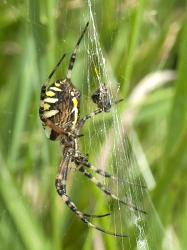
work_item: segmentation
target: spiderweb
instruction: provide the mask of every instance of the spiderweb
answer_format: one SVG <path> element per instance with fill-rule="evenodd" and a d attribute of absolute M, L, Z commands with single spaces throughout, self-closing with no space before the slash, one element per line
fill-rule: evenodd
<path fill-rule="evenodd" d="M 68 174 L 67 193 L 81 211 L 92 214 L 103 214 L 109 212 L 110 216 L 100 219 L 93 219 L 92 223 L 112 232 L 129 235 L 129 238 L 111 237 L 91 228 L 86 227 L 63 203 L 55 192 L 54 181 L 61 154 L 58 143 L 48 142 L 46 138 L 38 135 L 44 132 L 35 128 L 32 136 L 26 136 L 26 143 L 21 142 L 29 145 L 28 151 L 34 152 L 31 165 L 35 174 L 38 170 L 38 176 L 34 174 L 34 179 L 28 174 L 22 182 L 23 192 L 29 196 L 39 219 L 40 225 L 38 230 L 49 236 L 46 246 L 52 245 L 54 249 L 131 249 L 148 250 L 154 245 L 155 249 L 159 249 L 160 233 L 165 235 L 162 249 L 173 249 L 170 243 L 170 238 L 165 231 L 150 200 L 148 191 L 143 188 L 116 181 L 107 180 L 98 176 L 97 177 L 109 190 L 120 198 L 149 213 L 147 215 L 133 210 L 105 195 L 95 186 L 74 170 L 72 165 Z M 31 54 L 25 56 L 25 61 L 29 58 L 27 65 L 33 65 L 32 71 L 36 74 L 29 74 L 30 78 L 26 76 L 26 83 L 31 77 L 32 81 L 29 86 L 33 88 L 34 101 L 33 102 L 34 110 L 38 110 L 38 95 L 41 86 L 56 62 L 57 55 L 69 52 L 57 73 L 57 79 L 66 75 L 67 66 L 69 62 L 69 58 L 77 40 L 87 21 L 89 21 L 89 28 L 79 48 L 73 72 L 72 81 L 82 92 L 81 117 L 97 108 L 91 101 L 91 94 L 100 86 L 94 68 L 96 67 L 100 78 L 110 92 L 111 101 L 115 101 L 123 97 L 120 91 L 121 85 L 117 80 L 101 42 L 99 34 L 105 29 L 106 19 L 111 20 L 107 15 L 107 4 L 103 2 L 99 10 L 97 1 L 59 1 L 45 5 L 36 1 L 28 1 L 22 15 L 23 2 L 19 1 L 19 7 L 9 1 L 4 1 L 16 15 L 16 9 L 26 24 L 25 32 L 29 38 L 27 44 Z M 89 163 L 127 181 L 147 186 L 150 191 L 156 185 L 152 174 L 132 125 L 138 109 L 130 109 L 138 98 L 143 99 L 145 92 L 140 94 L 140 90 L 147 89 L 142 81 L 132 92 L 128 98 L 129 107 L 125 107 L 125 101 L 113 106 L 109 114 L 104 113 L 87 121 L 83 130 L 84 137 L 80 139 L 80 147 L 83 155 L 89 154 Z M 119 0 L 114 3 L 114 13 L 118 22 L 122 21 L 119 10 L 123 3 Z M 13 223 L 10 218 L 5 226 L 6 214 L 5 209 L 1 216 L 1 221 L 4 228 L 9 232 Z M 108 36 L 108 51 L 113 50 L 113 34 Z M 14 239 L 19 240 L 20 229 L 14 225 L 15 229 Z M 47 47 L 44 39 L 48 39 L 53 50 Z M 97 21 L 97 15 L 101 15 L 101 23 L 100 28 Z M 54 40 L 55 29 L 59 36 L 58 41 Z M 30 115 L 35 117 L 35 111 L 30 107 Z M 41 56 L 43 50 L 52 56 Z M 41 143 L 42 150 L 31 145 L 36 145 Z M 51 26 L 47 35 L 45 25 Z M 168 231 L 172 236 L 173 230 L 169 227 Z M 75 21 L 79 29 L 75 30 L 74 25 Z M 63 35 L 67 30 L 68 35 L 65 39 Z M 168 71 L 170 79 L 175 77 Z M 53 20 L 48 22 L 47 17 Z M 23 168 L 24 163 L 19 162 Z M 4 177 L 8 174 L 3 172 Z M 40 10 L 41 15 L 37 15 Z M 40 121 L 37 126 L 41 126 Z M 28 143 L 30 139 L 33 143 Z M 56 28 L 55 21 L 58 23 Z M 31 31 L 32 36 L 28 35 Z M 46 67 L 47 63 L 51 66 Z M 154 90 L 154 84 L 151 85 Z"/>
<path fill-rule="evenodd" d="M 101 151 L 96 159 L 96 165 L 105 170 L 107 165 L 109 165 L 108 169 L 115 176 L 119 176 L 123 175 L 123 178 L 127 181 L 137 180 L 137 176 L 138 171 L 137 165 L 135 161 L 132 156 L 132 152 L 130 146 L 133 142 L 132 137 L 132 131 L 129 133 L 131 134 L 129 138 L 124 135 L 127 131 L 122 123 L 121 118 L 118 116 L 114 106 L 114 110 L 112 110 L 112 123 L 109 130 L 106 129 L 106 123 L 104 115 L 102 123 L 103 126 L 102 133 L 104 133 L 106 137 L 104 143 L 103 141 Z M 114 229 L 123 232 L 124 228 L 126 228 L 126 224 L 128 224 L 135 228 L 134 232 L 136 240 L 137 249 L 149 249 L 145 234 L 145 225 L 140 222 L 144 220 L 141 214 L 136 213 L 128 211 L 124 211 L 123 205 L 117 203 L 111 213 L 114 213 L 113 220 Z M 116 98 L 118 91 L 119 87 L 116 83 L 116 80 L 112 74 L 111 66 L 107 63 L 107 64 L 100 45 L 96 26 L 95 21 L 93 14 L 92 5 L 91 1 L 88 1 L 88 5 L 90 18 L 91 22 L 91 31 L 89 34 L 89 50 L 94 51 L 97 59 L 98 63 L 97 67 L 99 71 L 99 75 L 102 76 L 102 81 L 107 83 L 107 88 L 111 89 L 114 84 L 113 88 L 115 89 L 116 94 L 115 96 L 111 94 L 112 99 Z M 118 183 L 114 183 L 113 187 L 118 196 L 122 195 L 121 199 L 128 199 L 128 202 L 132 204 L 135 200 L 137 206 L 141 205 L 141 200 L 143 199 L 143 195 L 144 191 L 140 189 L 141 190 L 134 189 L 126 184 Z M 116 239 L 116 241 L 120 241 L 121 249 L 125 249 L 125 246 L 124 239 Z M 120 192 L 121 189 L 125 190 L 125 195 Z M 120 228 L 117 225 L 116 221 L 120 221 Z M 101 248 L 105 249 L 104 244 Z M 109 210 L 111 206 L 108 204 Z M 107 185 L 104 179 L 105 186 Z M 124 217 L 124 212 L 126 214 Z M 88 82 L 89 84 L 89 77 Z M 90 146 L 91 149 L 91 143 Z M 141 183 L 139 179 L 138 180 Z"/>

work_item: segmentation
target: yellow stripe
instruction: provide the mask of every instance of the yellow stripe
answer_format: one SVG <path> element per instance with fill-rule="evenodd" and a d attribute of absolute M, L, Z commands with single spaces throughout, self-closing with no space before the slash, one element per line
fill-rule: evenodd
<path fill-rule="evenodd" d="M 60 83 L 55 82 L 55 86 L 58 87 L 60 87 Z"/>
<path fill-rule="evenodd" d="M 74 96 L 72 99 L 74 106 L 75 107 L 76 106 L 77 107 L 78 102 L 76 98 Z"/>
<path fill-rule="evenodd" d="M 74 96 L 72 99 L 74 106 L 73 110 L 71 111 L 75 113 L 74 121 L 72 123 L 74 126 L 77 122 L 78 118 L 78 110 L 77 106 L 78 102 L 76 98 Z"/>
<path fill-rule="evenodd" d="M 49 110 L 50 109 L 50 105 L 46 103 L 44 103 L 44 110 Z"/>
<path fill-rule="evenodd" d="M 46 94 L 47 96 L 51 97 L 55 95 L 55 92 L 51 91 L 47 91 Z"/>

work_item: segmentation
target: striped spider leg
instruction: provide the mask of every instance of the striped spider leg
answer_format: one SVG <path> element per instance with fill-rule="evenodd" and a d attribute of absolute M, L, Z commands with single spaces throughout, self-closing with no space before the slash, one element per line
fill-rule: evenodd
<path fill-rule="evenodd" d="M 103 177 L 112 179 L 116 181 L 123 182 L 132 185 L 137 186 L 142 188 L 146 188 L 146 186 L 135 183 L 129 182 L 122 179 L 118 178 L 114 176 L 109 173 L 102 170 L 93 166 L 94 165 L 89 164 L 88 160 L 88 156 L 85 157 L 79 154 L 79 155 L 74 158 L 73 161 L 77 165 L 77 169 L 84 175 L 90 179 L 93 183 L 107 195 L 120 202 L 132 209 L 142 213 L 147 214 L 146 212 L 140 209 L 135 206 L 120 199 L 116 196 L 108 189 L 103 186 L 97 179 L 84 168 L 84 166 L 90 169 Z"/>

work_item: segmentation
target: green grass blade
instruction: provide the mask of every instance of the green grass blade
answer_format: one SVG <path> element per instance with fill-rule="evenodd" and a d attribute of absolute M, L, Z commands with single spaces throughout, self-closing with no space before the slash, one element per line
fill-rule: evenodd
<path fill-rule="evenodd" d="M 42 231 L 34 215 L 31 211 L 29 206 L 25 200 L 20 190 L 9 172 L 7 167 L 3 161 L 2 157 L 0 157 L 1 172 L 0 179 L 0 192 L 3 200 L 6 205 L 6 209 L 7 209 L 15 225 L 25 247 L 25 249 L 34 250 L 51 249 L 49 246 L 49 241 Z"/>

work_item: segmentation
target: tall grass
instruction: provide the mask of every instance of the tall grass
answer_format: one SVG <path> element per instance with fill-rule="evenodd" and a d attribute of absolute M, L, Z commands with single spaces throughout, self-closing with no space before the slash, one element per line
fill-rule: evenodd
<path fill-rule="evenodd" d="M 137 249 L 137 233 L 127 225 L 128 219 L 113 202 L 101 195 L 99 190 L 78 173 L 70 171 L 68 178 L 68 194 L 81 211 L 104 215 L 108 208 L 114 215 L 111 220 L 107 218 L 93 220 L 93 223 L 112 231 L 121 229 L 131 237 L 124 240 L 105 235 L 87 227 L 65 206 L 56 192 L 54 182 L 61 155 L 59 144 L 48 141 L 44 134 L 38 115 L 39 95 L 41 86 L 63 53 L 68 52 L 67 57 L 53 79 L 63 78 L 66 74 L 69 57 L 86 22 L 90 19 L 87 1 L 18 1 L 1 2 L 0 29 L 0 48 L 1 52 L 0 63 L 0 101 L 1 105 L 0 134 L 0 164 L 1 168 L 0 181 L 0 248 L 5 249 L 130 249 Z M 115 81 L 111 88 L 115 98 L 125 98 L 124 102 L 115 107 L 117 113 L 105 114 L 87 123 L 83 131 L 85 135 L 80 141 L 81 150 L 85 153 L 89 153 L 89 161 L 97 166 L 101 164 L 107 154 L 106 162 L 123 172 L 116 158 L 124 159 L 127 155 L 116 155 L 115 150 L 106 148 L 112 129 L 120 132 L 123 138 L 134 137 L 133 144 L 127 146 L 135 151 L 138 165 L 143 167 L 142 175 L 148 188 L 142 195 L 148 215 L 141 219 L 149 249 L 187 249 L 186 235 L 187 207 L 186 163 L 187 159 L 186 149 L 187 145 L 186 134 L 187 80 L 187 14 L 185 1 L 151 1 L 141 0 L 137 2 L 125 1 L 92 1 L 92 8 L 103 54 L 111 68 L 108 73 Z M 90 104 L 90 94 L 98 87 L 86 49 L 92 31 L 90 22 L 90 29 L 80 47 L 73 74 L 72 81 L 82 91 L 81 116 L 94 109 L 94 104 Z M 117 130 L 114 124 L 117 116 L 119 121 Z M 111 183 L 110 187 L 115 193 L 115 185 Z M 87 82 L 90 71 L 91 85 Z M 121 86 L 118 92 L 116 82 Z M 123 190 L 118 190 L 119 196 Z"/>

